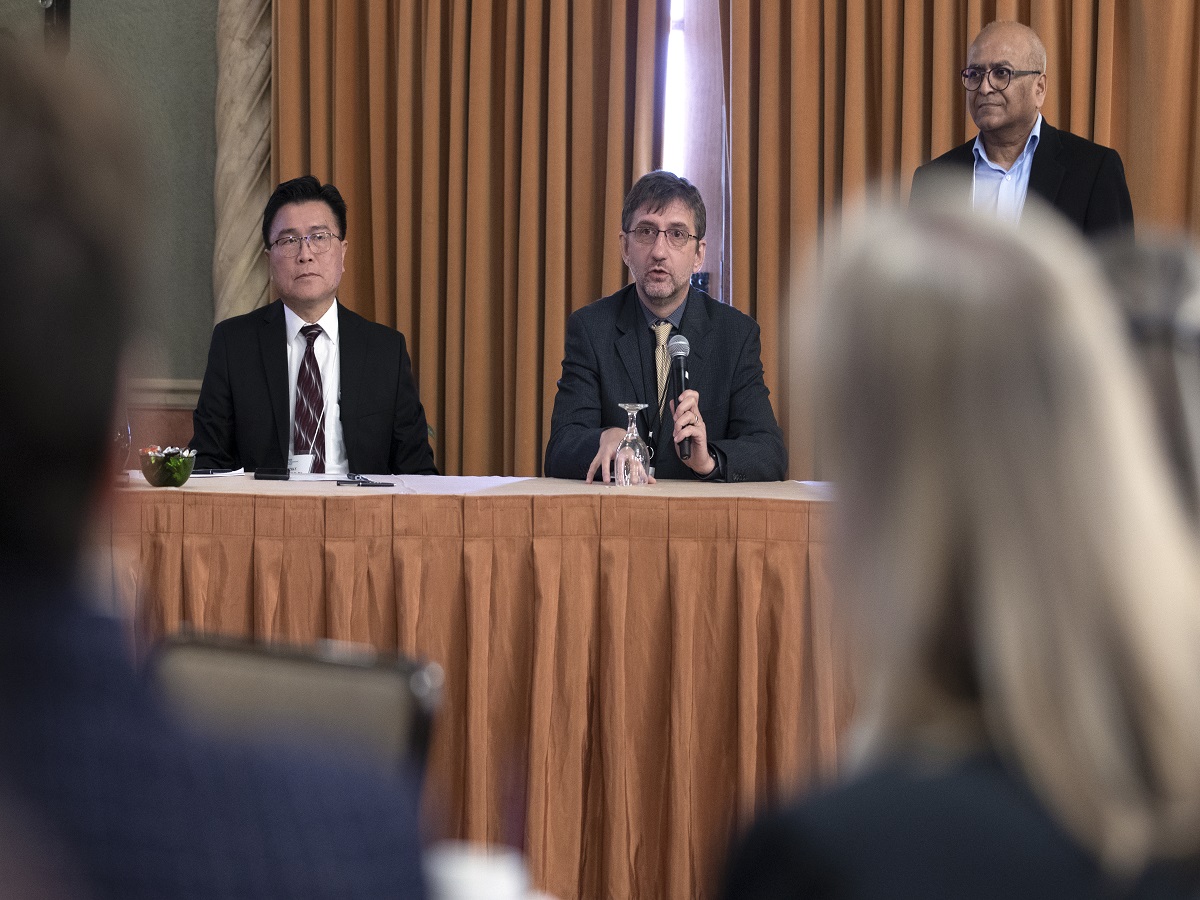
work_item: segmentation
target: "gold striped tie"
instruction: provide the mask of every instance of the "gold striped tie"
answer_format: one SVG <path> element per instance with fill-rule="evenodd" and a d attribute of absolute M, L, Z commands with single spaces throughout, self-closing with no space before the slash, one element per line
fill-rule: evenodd
<path fill-rule="evenodd" d="M 671 322 L 664 320 L 660 320 L 652 326 L 655 333 L 656 339 L 655 357 L 657 369 L 658 409 L 660 421 L 666 408 L 667 385 L 670 368 L 670 362 L 667 349 L 667 343 L 672 327 Z"/>

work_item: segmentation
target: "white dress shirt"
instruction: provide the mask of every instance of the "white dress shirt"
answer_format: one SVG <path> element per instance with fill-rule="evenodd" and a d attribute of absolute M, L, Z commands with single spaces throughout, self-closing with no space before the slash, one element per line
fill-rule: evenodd
<path fill-rule="evenodd" d="M 313 344 L 315 357 L 320 371 L 324 404 L 325 460 L 325 472 L 332 474 L 343 474 L 349 471 L 340 418 L 340 354 L 338 336 L 338 305 L 336 300 L 316 324 L 323 330 Z M 294 445 L 294 421 L 298 376 L 302 360 L 307 347 L 307 340 L 299 331 L 306 323 L 285 304 L 284 309 L 287 344 L 289 396 L 289 459 L 298 452 Z M 300 452 L 307 452 L 306 448 L 301 448 Z"/>
<path fill-rule="evenodd" d="M 1019 221 L 1027 195 L 1033 157 L 1040 138 L 1041 115 L 1039 114 L 1022 152 L 1010 169 L 1006 170 L 988 159 L 981 137 L 977 136 L 974 143 L 973 206 L 977 210 L 993 214 L 1003 221 L 1015 223 Z"/>

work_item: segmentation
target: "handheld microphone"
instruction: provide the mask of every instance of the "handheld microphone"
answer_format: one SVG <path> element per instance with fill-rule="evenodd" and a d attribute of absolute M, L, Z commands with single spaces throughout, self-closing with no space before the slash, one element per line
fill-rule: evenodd
<path fill-rule="evenodd" d="M 690 352 L 690 344 L 687 338 L 681 334 L 675 334 L 668 340 L 667 349 L 671 362 L 671 368 L 677 390 L 676 396 L 682 393 L 686 386 L 686 360 Z M 677 444 L 679 455 L 682 460 L 689 460 L 691 453 L 691 438 L 687 437 Z"/>

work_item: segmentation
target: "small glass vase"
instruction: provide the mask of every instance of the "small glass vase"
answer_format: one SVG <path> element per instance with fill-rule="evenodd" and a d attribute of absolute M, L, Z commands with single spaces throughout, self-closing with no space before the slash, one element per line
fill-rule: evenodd
<path fill-rule="evenodd" d="M 647 446 L 638 433 L 636 423 L 636 415 L 649 404 L 639 403 L 621 403 L 620 407 L 628 413 L 628 421 L 626 433 L 617 448 L 614 460 L 614 482 L 619 486 L 633 486 L 649 483 L 649 452 Z"/>

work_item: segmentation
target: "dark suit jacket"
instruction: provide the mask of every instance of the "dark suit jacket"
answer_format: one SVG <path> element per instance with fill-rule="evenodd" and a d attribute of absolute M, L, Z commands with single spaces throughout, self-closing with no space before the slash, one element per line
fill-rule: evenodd
<path fill-rule="evenodd" d="M 281 300 L 267 306 L 221 322 L 214 328 L 205 375 L 194 416 L 194 434 L 190 446 L 197 450 L 197 468 L 285 468 L 288 460 L 290 418 L 285 319 Z M 403 335 L 393 329 L 369 321 L 338 304 L 339 353 L 341 369 L 340 416 L 350 472 L 365 474 L 437 474 L 429 441 L 425 414 L 417 393 Z"/>
<path fill-rule="evenodd" d="M 627 415 L 618 405 L 623 402 L 657 403 L 657 380 L 653 361 L 654 345 L 634 285 L 630 285 L 575 312 L 568 319 L 562 372 L 555 399 L 544 467 L 546 476 L 583 479 L 598 449 L 602 430 L 627 424 Z M 759 328 L 752 318 L 692 288 L 679 331 L 690 340 L 689 386 L 698 392 L 708 440 L 725 454 L 727 481 L 766 481 L 786 478 L 787 454 L 763 378 Z M 656 478 L 694 478 L 694 474 L 681 462 L 670 440 L 669 408 L 666 426 L 658 428 L 659 445 L 652 460 Z"/>
<path fill-rule="evenodd" d="M 1012 900 L 1071 900 L 1075 898 L 1183 898 L 1198 886 L 1189 873 L 1159 865 L 1130 884 L 1119 884 L 1104 874 L 1097 863 L 1046 811 L 1023 781 L 1004 769 L 994 756 L 979 756 L 937 773 L 897 762 L 759 820 L 734 852 L 724 876 L 724 900 L 780 900 L 784 898 L 958 900 Z"/>
<path fill-rule="evenodd" d="M 1132 206 L 1121 159 L 1117 151 L 1055 128 L 1043 119 L 1038 145 L 1035 150 L 1030 173 L 1029 193 L 1041 196 L 1087 235 L 1091 236 L 1116 229 L 1132 229 L 1134 224 Z M 949 151 L 915 170 L 910 199 L 920 201 L 938 172 L 965 170 L 969 174 L 974 165 L 973 139 Z"/>
<path fill-rule="evenodd" d="M 86 612 L 84 602 L 59 589 L 12 592 L 6 578 L 0 614 L 0 778 L 50 832 L 94 897 L 132 900 L 158 898 L 418 898 L 423 895 L 415 786 L 409 779 L 388 779 L 282 745 L 273 749 L 241 747 L 204 740 L 180 729 L 162 713 L 147 683 L 136 675 L 126 655 L 127 638 L 117 622 Z"/>

